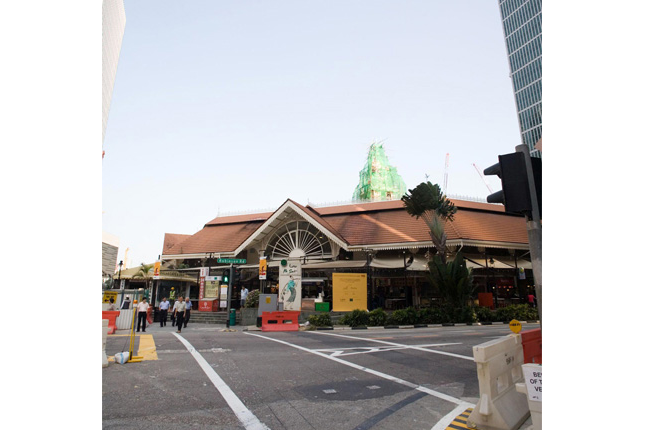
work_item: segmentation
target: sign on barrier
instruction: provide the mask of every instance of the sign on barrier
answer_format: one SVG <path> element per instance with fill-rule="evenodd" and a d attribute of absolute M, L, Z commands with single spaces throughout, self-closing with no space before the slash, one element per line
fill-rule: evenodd
<path fill-rule="evenodd" d="M 542 366 L 533 364 L 526 364 L 522 366 L 525 382 L 527 390 L 527 395 L 529 400 L 541 402 L 542 400 Z"/>

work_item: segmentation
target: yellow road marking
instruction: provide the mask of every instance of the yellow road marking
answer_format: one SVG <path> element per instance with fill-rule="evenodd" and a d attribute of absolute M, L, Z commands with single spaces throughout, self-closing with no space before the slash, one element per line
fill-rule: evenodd
<path fill-rule="evenodd" d="M 139 346 L 138 351 L 133 355 L 143 357 L 142 361 L 151 360 L 159 360 L 156 351 L 156 347 L 154 342 L 153 335 L 143 334 L 145 335 L 137 335 L 139 338 Z M 109 356 L 108 359 L 109 362 L 114 362 L 114 356 Z M 126 336 L 130 337 L 129 333 L 128 335 L 111 335 L 113 336 L 122 337 Z"/>
<path fill-rule="evenodd" d="M 472 429 L 466 425 L 467 421 L 474 408 L 468 408 L 461 414 L 454 419 L 451 424 L 449 424 L 447 428 L 446 426 L 446 430 L 451 430 Z"/>

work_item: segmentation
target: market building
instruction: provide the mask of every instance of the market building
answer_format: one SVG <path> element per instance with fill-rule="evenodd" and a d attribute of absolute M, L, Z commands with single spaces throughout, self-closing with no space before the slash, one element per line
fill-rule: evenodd
<path fill-rule="evenodd" d="M 241 286 L 264 293 L 279 293 L 280 271 L 287 262 L 299 265 L 298 305 L 301 310 L 313 310 L 316 302 L 328 303 L 333 311 L 334 274 L 364 274 L 367 282 L 367 308 L 399 309 L 409 306 L 430 306 L 440 299 L 427 280 L 427 260 L 435 251 L 426 223 L 406 213 L 402 200 L 351 203 L 337 206 L 304 206 L 289 199 L 273 212 L 218 217 L 206 223 L 201 230 L 191 235 L 166 233 L 161 258 L 163 270 L 172 270 L 203 283 L 192 287 L 187 283 L 179 293 L 201 302 L 211 302 L 213 311 L 225 307 L 224 291 L 232 309 L 239 308 Z M 505 213 L 503 206 L 472 201 L 451 199 L 458 209 L 453 222 L 446 223 L 447 244 L 452 255 L 461 249 L 468 267 L 472 269 L 476 297 L 482 305 L 502 307 L 512 303 L 525 303 L 527 295 L 533 284 L 526 224 L 523 217 Z M 227 288 L 231 265 L 217 261 L 236 261 L 236 280 L 230 292 Z M 266 258 L 266 279 L 260 279 L 260 267 Z"/>

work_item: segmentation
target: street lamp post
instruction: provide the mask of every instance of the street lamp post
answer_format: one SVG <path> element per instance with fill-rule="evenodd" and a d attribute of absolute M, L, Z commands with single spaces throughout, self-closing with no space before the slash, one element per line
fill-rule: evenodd
<path fill-rule="evenodd" d="M 122 259 L 121 262 L 120 260 L 118 264 L 119 266 L 119 289 L 121 289 L 121 270 L 123 263 Z"/>

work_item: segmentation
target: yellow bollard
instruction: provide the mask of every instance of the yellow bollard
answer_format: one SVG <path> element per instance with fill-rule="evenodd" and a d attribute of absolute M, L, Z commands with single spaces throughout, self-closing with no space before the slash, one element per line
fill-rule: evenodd
<path fill-rule="evenodd" d="M 129 352 L 129 356 L 128 363 L 133 362 L 141 362 L 144 358 L 141 356 L 133 356 L 134 343 L 135 339 L 135 333 L 134 329 L 136 316 L 136 310 L 137 300 L 133 300 L 133 315 L 131 329 L 130 337 Z"/>

